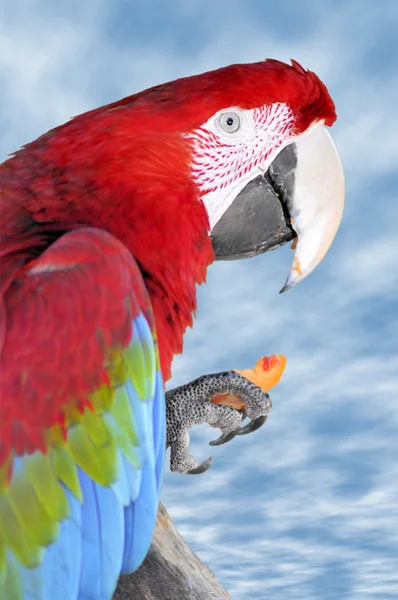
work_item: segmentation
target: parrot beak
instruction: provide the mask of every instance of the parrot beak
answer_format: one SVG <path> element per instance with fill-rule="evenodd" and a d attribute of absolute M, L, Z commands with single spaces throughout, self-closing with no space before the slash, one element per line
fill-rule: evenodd
<path fill-rule="evenodd" d="M 287 200 L 292 226 L 297 235 L 296 249 L 292 267 L 281 292 L 286 291 L 304 279 L 323 259 L 331 245 L 339 228 L 344 208 L 345 192 L 344 172 L 339 154 L 330 135 L 324 126 L 318 126 L 307 135 L 300 138 L 295 142 L 297 155 L 297 165 L 295 171 L 294 196 Z"/>
<path fill-rule="evenodd" d="M 229 260 L 253 256 L 275 249 L 295 238 L 295 254 L 292 267 L 281 292 L 287 291 L 311 273 L 324 257 L 332 243 L 341 221 L 344 205 L 345 193 L 344 172 L 339 154 L 329 133 L 323 125 L 317 125 L 281 151 L 272 162 L 264 176 L 260 176 L 250 182 L 238 195 L 211 232 L 216 259 Z"/>

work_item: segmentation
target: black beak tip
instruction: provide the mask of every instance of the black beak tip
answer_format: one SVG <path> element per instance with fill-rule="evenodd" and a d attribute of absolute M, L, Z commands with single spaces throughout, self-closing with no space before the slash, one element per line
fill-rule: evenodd
<path fill-rule="evenodd" d="M 279 294 L 283 294 L 284 293 L 290 289 L 291 289 L 291 286 L 289 286 L 285 283 L 284 285 L 279 292 Z"/>

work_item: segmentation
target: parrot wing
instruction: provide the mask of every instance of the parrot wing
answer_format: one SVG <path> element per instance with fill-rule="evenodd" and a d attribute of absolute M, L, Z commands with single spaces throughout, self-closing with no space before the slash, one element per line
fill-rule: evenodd
<path fill-rule="evenodd" d="M 165 403 L 151 306 L 140 271 L 132 256 L 118 240 L 102 229 L 83 228 L 64 234 L 27 267 L 6 293 L 3 315 L 5 330 L 3 345 L 0 427 L 0 598 L 29 600 L 108 600 L 112 595 L 120 573 L 132 571 L 142 563 L 149 548 L 156 520 L 165 450 Z"/>

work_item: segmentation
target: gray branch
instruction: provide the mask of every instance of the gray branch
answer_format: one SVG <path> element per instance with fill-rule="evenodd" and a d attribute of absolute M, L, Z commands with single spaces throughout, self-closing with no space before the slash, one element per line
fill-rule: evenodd
<path fill-rule="evenodd" d="M 155 533 L 151 548 L 147 557 L 143 564 L 135 573 L 121 577 L 116 591 L 113 600 L 217 600 L 230 599 L 229 595 L 221 586 L 212 572 L 192 551 L 177 531 L 163 505 L 160 504 Z"/>

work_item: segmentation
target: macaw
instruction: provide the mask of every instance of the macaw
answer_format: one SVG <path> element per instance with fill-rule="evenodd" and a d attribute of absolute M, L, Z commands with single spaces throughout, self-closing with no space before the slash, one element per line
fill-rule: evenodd
<path fill-rule="evenodd" d="M 218 444 L 259 427 L 270 411 L 269 395 L 232 370 L 201 378 L 165 395 L 164 384 L 170 378 L 172 357 L 182 351 L 184 330 L 192 324 L 196 306 L 196 285 L 205 281 L 207 267 L 216 259 L 227 260 L 257 255 L 295 238 L 295 257 L 283 291 L 303 280 L 322 260 L 337 233 L 344 205 L 344 175 L 339 155 L 326 128 L 337 119 L 333 102 L 321 79 L 292 60 L 291 66 L 272 59 L 253 64 L 235 65 L 160 85 L 79 116 L 30 142 L 1 165 L 1 248 L 0 565 L 0 597 L 5 600 L 110 600 L 120 574 L 133 571 L 142 563 L 149 548 L 156 519 L 166 445 L 171 448 L 171 469 L 189 474 L 208 468 L 189 455 L 189 427 L 206 421 L 223 432 Z M 244 411 L 209 402 L 214 393 L 239 394 L 245 403 Z M 239 427 L 245 415 L 251 419 L 249 426 Z"/>

